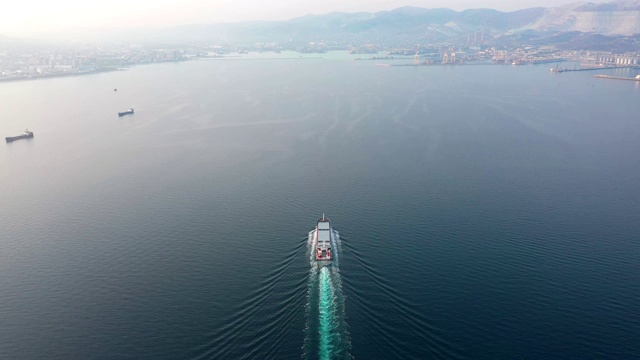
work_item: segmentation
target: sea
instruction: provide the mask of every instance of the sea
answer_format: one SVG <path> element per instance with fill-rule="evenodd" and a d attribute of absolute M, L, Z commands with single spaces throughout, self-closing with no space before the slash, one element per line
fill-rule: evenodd
<path fill-rule="evenodd" d="M 548 70 L 556 65 L 377 66 L 388 60 L 357 61 L 343 51 L 317 55 L 282 52 L 148 65 L 93 75 L 0 83 L 0 136 L 18 135 L 27 127 L 35 137 L 0 145 L 0 359 L 640 359 L 640 82 L 593 78 L 597 73 L 634 78 L 639 72 L 633 69 L 555 73 Z M 331 267 L 318 268 L 311 257 L 310 233 L 324 213 L 334 228 L 336 259 Z M 116 113 L 132 107 L 136 113 L 119 118 Z"/>

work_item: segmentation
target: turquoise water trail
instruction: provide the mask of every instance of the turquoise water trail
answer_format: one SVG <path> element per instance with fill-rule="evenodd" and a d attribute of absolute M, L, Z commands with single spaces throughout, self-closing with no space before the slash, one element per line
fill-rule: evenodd
<path fill-rule="evenodd" d="M 323 360 L 332 358 L 332 356 L 336 341 L 336 335 L 337 325 L 335 299 L 334 291 L 328 266 L 327 267 L 323 267 L 320 272 L 319 285 L 320 289 L 319 294 L 319 312 L 320 316 L 319 327 L 319 335 L 320 339 L 319 344 L 319 358 Z"/>
<path fill-rule="evenodd" d="M 303 358 L 308 359 L 350 359 L 350 338 L 347 326 L 344 305 L 344 298 L 338 264 L 338 254 L 340 250 L 339 236 L 338 232 L 334 231 L 335 244 L 334 260 L 331 266 L 319 268 L 310 254 L 311 268 L 308 283 L 308 299 L 306 311 L 307 318 Z M 313 231 L 309 238 L 309 249 L 311 250 Z"/>

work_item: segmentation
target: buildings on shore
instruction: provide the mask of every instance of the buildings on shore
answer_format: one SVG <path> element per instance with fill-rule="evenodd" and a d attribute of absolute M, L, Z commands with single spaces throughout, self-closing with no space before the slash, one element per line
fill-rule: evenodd
<path fill-rule="evenodd" d="M 250 52 L 269 52 L 278 53 L 285 50 L 297 51 L 301 53 L 323 53 L 333 50 L 347 50 L 352 54 L 363 54 L 361 60 L 378 59 L 407 58 L 413 65 L 487 63 L 517 65 L 556 62 L 568 60 L 579 62 L 591 67 L 640 66 L 640 52 L 631 52 L 616 54 L 611 52 L 577 51 L 566 51 L 558 50 L 551 46 L 524 46 L 512 48 L 476 44 L 461 46 L 435 44 L 418 45 L 414 48 L 370 43 L 343 45 L 326 42 L 310 42 L 304 46 L 297 44 L 292 48 L 272 42 L 230 45 L 202 45 L 158 47 L 126 44 L 114 45 L 53 46 L 39 47 L 34 46 L 10 49 L 0 49 L 0 81 L 33 79 L 49 77 L 79 75 L 119 69 L 141 64 L 175 61 L 182 61 L 197 58 L 222 58 L 230 56 L 241 56 Z"/>
<path fill-rule="evenodd" d="M 74 48 L 65 46 L 53 47 L 33 47 L 29 47 L 0 50 L 0 81 L 33 79 L 49 77 L 78 75 L 119 69 L 138 64 L 171 61 L 178 61 L 186 59 L 187 55 L 183 49 L 167 49 L 145 48 L 133 46 L 126 46 L 90 47 L 86 46 Z"/>

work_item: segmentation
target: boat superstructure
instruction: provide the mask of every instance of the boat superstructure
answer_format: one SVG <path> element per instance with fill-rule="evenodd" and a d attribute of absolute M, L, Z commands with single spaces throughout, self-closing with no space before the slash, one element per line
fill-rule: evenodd
<path fill-rule="evenodd" d="M 130 114 L 134 114 L 134 110 L 133 108 L 129 108 L 128 110 L 122 112 L 118 112 L 118 116 L 120 117 Z"/>
<path fill-rule="evenodd" d="M 33 138 L 34 136 L 33 132 L 32 132 L 28 130 L 24 130 L 26 131 L 22 134 L 17 136 L 10 137 L 6 137 L 5 139 L 7 143 L 13 142 L 13 141 L 22 139 Z"/>
<path fill-rule="evenodd" d="M 331 264 L 333 260 L 333 255 L 332 251 L 334 239 L 333 230 L 329 220 L 323 215 L 323 217 L 317 221 L 317 223 L 313 240 L 313 247 L 315 254 L 315 259 L 319 266 L 326 266 Z"/>

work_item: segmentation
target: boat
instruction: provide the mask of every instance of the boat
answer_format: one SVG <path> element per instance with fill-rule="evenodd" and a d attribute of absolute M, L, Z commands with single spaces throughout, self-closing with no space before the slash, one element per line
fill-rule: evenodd
<path fill-rule="evenodd" d="M 33 132 L 29 131 L 30 130 L 25 130 L 23 134 L 17 136 L 11 137 L 6 137 L 5 139 L 7 143 L 13 142 L 13 141 L 22 139 L 33 138 L 34 136 Z"/>
<path fill-rule="evenodd" d="M 133 114 L 134 113 L 134 109 L 132 108 L 130 108 L 126 111 L 122 112 L 118 112 L 118 116 L 121 117 L 129 114 Z"/>
<path fill-rule="evenodd" d="M 330 265 L 333 260 L 332 246 L 334 242 L 333 230 L 329 220 L 323 214 L 322 218 L 318 220 L 313 238 L 313 247 L 315 254 L 316 263 L 321 267 Z"/>

